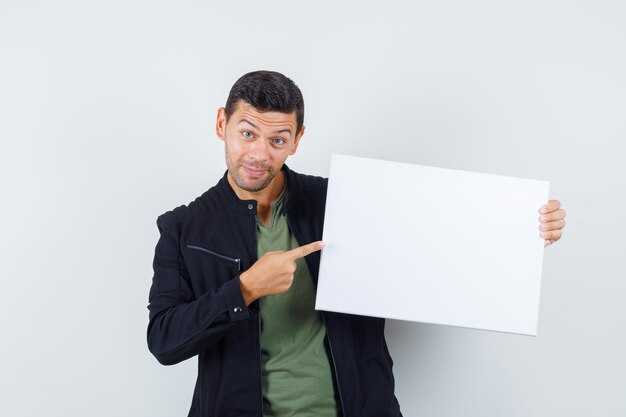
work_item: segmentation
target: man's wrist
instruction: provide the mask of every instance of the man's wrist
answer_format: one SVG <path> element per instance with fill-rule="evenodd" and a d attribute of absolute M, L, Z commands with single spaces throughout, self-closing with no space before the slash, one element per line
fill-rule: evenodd
<path fill-rule="evenodd" d="M 248 306 L 258 298 L 255 294 L 250 285 L 249 281 L 249 277 L 245 272 L 239 275 L 239 280 L 240 288 L 245 302 L 247 306 Z"/>

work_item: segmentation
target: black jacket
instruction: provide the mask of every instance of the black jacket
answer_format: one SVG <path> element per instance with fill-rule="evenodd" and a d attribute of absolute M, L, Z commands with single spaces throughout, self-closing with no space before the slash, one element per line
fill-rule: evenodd
<path fill-rule="evenodd" d="M 149 296 L 149 322 L 147 336 L 149 349 L 163 365 L 175 364 L 198 354 L 198 374 L 189 417 L 262 417 L 262 404 L 259 301 L 246 307 L 239 285 L 239 274 L 249 268 L 257 259 L 256 230 L 256 200 L 240 201 L 224 176 L 218 183 L 187 206 L 181 206 L 160 216 L 157 223 L 161 235 L 155 249 L 153 281 Z M 384 339 L 384 319 L 329 312 L 323 312 L 330 352 L 344 417 L 368 417 L 401 416 L 399 406 L 394 394 L 393 364 Z M 283 205 L 290 229 L 300 245 L 321 240 L 327 187 L 327 179 L 295 173 L 284 166 L 289 193 Z M 304 258 L 316 285 L 319 269 L 320 253 L 316 252 Z"/>

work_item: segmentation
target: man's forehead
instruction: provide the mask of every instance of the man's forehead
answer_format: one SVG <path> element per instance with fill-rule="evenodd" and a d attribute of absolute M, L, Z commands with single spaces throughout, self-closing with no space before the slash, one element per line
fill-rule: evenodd
<path fill-rule="evenodd" d="M 297 125 L 297 116 L 295 110 L 290 113 L 287 113 L 275 111 L 260 111 L 250 104 L 242 101 L 240 101 L 232 114 L 231 118 L 234 123 L 250 123 L 258 127 L 266 126 L 273 129 L 278 128 L 289 128 L 293 133 Z"/>

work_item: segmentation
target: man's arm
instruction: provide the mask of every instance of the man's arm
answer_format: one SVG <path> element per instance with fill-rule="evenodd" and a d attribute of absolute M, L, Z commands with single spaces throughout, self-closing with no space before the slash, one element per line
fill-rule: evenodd
<path fill-rule="evenodd" d="M 179 257 L 178 233 L 157 220 L 161 235 L 156 247 L 153 266 L 154 274 L 149 297 L 149 322 L 147 334 L 148 347 L 159 362 L 165 365 L 175 364 L 194 356 L 213 345 L 232 327 L 240 320 L 247 319 L 250 315 L 240 290 L 239 277 L 230 280 L 220 287 L 204 293 L 196 299 L 191 287 L 184 264 Z"/>
<path fill-rule="evenodd" d="M 162 223 L 157 221 L 161 235 L 155 249 L 153 282 L 150 292 L 148 308 L 150 312 L 147 338 L 149 349 L 160 362 L 165 365 L 174 364 L 187 359 L 211 347 L 222 338 L 225 333 L 239 321 L 250 317 L 249 304 L 261 297 L 285 292 L 291 287 L 296 266 L 296 260 L 322 248 L 323 242 L 315 242 L 287 251 L 270 252 L 261 257 L 246 271 L 222 285 L 195 298 L 184 264 L 180 258 L 177 231 L 171 230 Z"/>
<path fill-rule="evenodd" d="M 553 244 L 561 238 L 563 229 L 565 225 L 565 211 L 561 207 L 560 200 L 550 200 L 548 203 L 540 207 L 539 211 L 540 215 L 539 219 L 540 223 L 539 227 L 540 231 L 540 237 L 544 239 L 544 247 Z"/>

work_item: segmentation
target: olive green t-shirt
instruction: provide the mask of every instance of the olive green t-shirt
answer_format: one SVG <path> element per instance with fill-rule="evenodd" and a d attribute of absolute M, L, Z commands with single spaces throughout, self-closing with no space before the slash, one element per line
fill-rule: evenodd
<path fill-rule="evenodd" d="M 315 299 L 315 289 L 304 259 L 296 261 L 297 267 L 292 285 L 286 293 L 260 298 L 261 332 L 262 382 L 263 390 L 263 417 L 336 417 L 340 414 L 339 402 L 335 391 L 329 356 L 324 343 L 325 329 L 320 314 L 314 309 Z M 289 250 L 299 246 L 289 229 L 286 218 L 281 212 L 285 191 L 272 205 L 270 223 L 266 228 L 257 217 L 257 249 L 259 258 L 268 251 Z"/>

